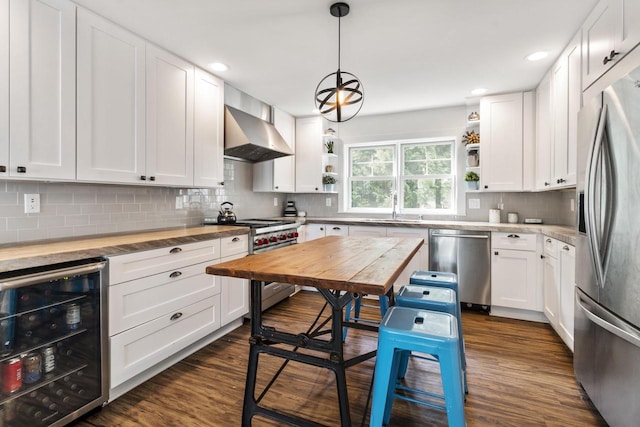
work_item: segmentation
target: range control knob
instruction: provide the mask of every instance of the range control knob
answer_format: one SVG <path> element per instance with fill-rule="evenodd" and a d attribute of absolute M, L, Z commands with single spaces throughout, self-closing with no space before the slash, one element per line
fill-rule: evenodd
<path fill-rule="evenodd" d="M 283 234 L 279 236 L 279 240 L 284 240 L 288 237 L 284 234 Z"/>
<path fill-rule="evenodd" d="M 298 232 L 294 232 L 293 235 L 293 236 L 297 238 L 299 235 L 299 233 Z"/>
<path fill-rule="evenodd" d="M 277 242 L 278 240 L 279 239 L 275 236 L 271 236 L 269 239 L 269 242 Z"/>
<path fill-rule="evenodd" d="M 294 235 L 292 232 L 287 234 L 287 238 L 293 238 L 294 236 Z"/>
<path fill-rule="evenodd" d="M 256 239 L 254 242 L 255 245 L 258 246 L 262 244 L 262 239 Z"/>

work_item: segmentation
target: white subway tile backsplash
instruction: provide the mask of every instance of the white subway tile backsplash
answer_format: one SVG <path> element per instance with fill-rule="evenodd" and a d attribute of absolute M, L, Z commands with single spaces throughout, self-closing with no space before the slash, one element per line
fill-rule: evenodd
<path fill-rule="evenodd" d="M 78 226 L 85 225 L 89 224 L 89 216 L 87 215 L 68 215 L 66 216 L 65 217 L 65 225 L 68 226 Z"/>
<path fill-rule="evenodd" d="M 38 229 L 38 218 L 34 217 L 23 217 L 21 218 L 8 218 L 7 223 L 7 229 L 10 230 L 33 229 Z"/>

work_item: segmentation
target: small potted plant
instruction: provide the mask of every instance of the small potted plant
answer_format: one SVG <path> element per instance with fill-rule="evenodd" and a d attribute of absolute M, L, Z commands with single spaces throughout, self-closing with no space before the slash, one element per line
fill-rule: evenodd
<path fill-rule="evenodd" d="M 332 140 L 328 140 L 325 144 L 326 150 L 327 148 L 327 153 L 332 154 L 334 149 L 334 141 Z"/>
<path fill-rule="evenodd" d="M 478 190 L 479 188 L 479 181 L 480 177 L 477 173 L 472 171 L 468 171 L 465 175 L 465 178 L 464 178 L 466 182 L 467 190 Z"/>
<path fill-rule="evenodd" d="M 329 192 L 333 192 L 334 190 L 335 185 L 336 181 L 337 181 L 335 177 L 331 175 L 323 175 L 322 181 L 324 187 L 324 191 Z"/>

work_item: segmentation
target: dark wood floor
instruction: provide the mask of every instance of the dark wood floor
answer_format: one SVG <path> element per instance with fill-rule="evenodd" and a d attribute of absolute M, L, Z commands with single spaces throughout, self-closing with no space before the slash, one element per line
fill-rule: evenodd
<path fill-rule="evenodd" d="M 484 314 L 464 312 L 463 324 L 467 356 L 469 392 L 465 406 L 468 426 L 606 426 L 574 380 L 571 353 L 548 325 L 492 317 Z M 78 422 L 76 426 L 240 426 L 248 348 L 249 326 L 246 322 L 242 327 L 196 353 L 118 399 L 99 411 Z M 330 372 L 290 362 L 278 381 L 263 400 L 264 405 L 289 411 L 329 426 L 339 425 L 334 377 Z M 303 331 L 318 312 L 324 300 L 315 292 L 301 292 L 265 313 L 265 321 Z M 363 417 L 374 362 L 372 360 L 348 369 L 348 383 L 353 424 L 359 427 Z M 440 411 L 396 400 L 390 426 L 447 426 L 446 415 Z M 436 363 L 412 360 L 407 381 L 436 391 L 440 386 Z M 375 335 L 350 329 L 345 350 L 351 355 L 376 347 Z M 268 376 L 280 366 L 280 360 L 261 356 L 259 376 L 263 388 Z M 278 424 L 255 418 L 253 426 Z"/>

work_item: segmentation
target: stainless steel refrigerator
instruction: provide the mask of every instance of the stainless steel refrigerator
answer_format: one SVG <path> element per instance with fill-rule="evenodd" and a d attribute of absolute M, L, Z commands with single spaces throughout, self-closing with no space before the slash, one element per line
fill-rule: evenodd
<path fill-rule="evenodd" d="M 578 175 L 577 192 L 579 204 L 578 234 L 576 252 L 576 277 L 574 365 L 576 377 L 606 421 L 613 427 L 637 425 L 640 421 L 640 287 L 640 67 L 610 86 L 584 106 L 579 115 L 578 142 Z"/>

